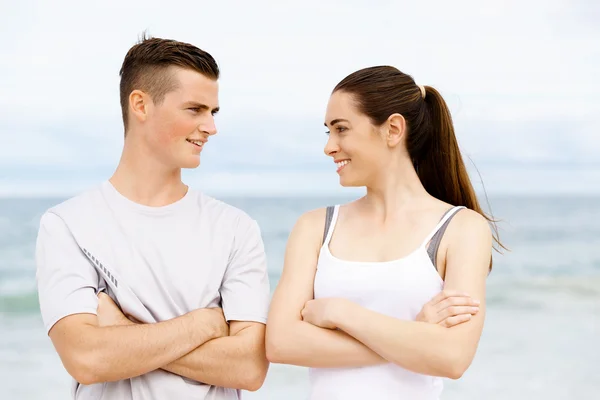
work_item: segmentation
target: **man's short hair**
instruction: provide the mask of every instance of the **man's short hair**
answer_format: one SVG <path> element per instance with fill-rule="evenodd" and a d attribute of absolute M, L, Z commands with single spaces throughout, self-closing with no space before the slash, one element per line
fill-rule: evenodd
<path fill-rule="evenodd" d="M 213 57 L 208 53 L 190 44 L 168 39 L 154 38 L 148 37 L 144 34 L 139 42 L 132 47 L 125 56 L 120 72 L 120 99 L 123 121 L 126 133 L 128 125 L 128 108 L 129 96 L 133 90 L 141 90 L 149 94 L 155 104 L 160 104 L 167 93 L 177 88 L 177 83 L 169 71 L 169 67 L 175 66 L 196 71 L 210 79 L 217 80 L 219 76 L 219 68 Z"/>

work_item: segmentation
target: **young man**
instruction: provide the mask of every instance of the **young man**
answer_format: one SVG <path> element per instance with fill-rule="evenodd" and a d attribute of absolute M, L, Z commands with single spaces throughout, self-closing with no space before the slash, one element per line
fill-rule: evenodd
<path fill-rule="evenodd" d="M 153 38 L 144 39 L 129 50 L 121 69 L 120 95 L 125 134 L 122 157 L 112 177 L 97 187 L 49 209 L 41 218 L 36 253 L 39 300 L 45 327 L 66 369 L 74 379 L 72 394 L 75 399 L 239 399 L 241 389 L 255 391 L 262 385 L 268 368 L 264 345 L 264 336 L 269 297 L 269 285 L 263 244 L 257 223 L 242 211 L 189 188 L 181 181 L 181 168 L 197 168 L 203 148 L 217 131 L 214 116 L 218 110 L 218 67 L 211 55 L 187 43 Z"/>

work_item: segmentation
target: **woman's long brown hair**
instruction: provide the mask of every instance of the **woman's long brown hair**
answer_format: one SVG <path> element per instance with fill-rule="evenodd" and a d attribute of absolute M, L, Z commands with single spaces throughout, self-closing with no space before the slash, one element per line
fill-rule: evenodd
<path fill-rule="evenodd" d="M 432 87 L 425 86 L 425 97 L 412 77 L 391 66 L 377 66 L 363 69 L 350 74 L 335 87 L 334 92 L 342 91 L 352 95 L 356 101 L 359 111 L 369 117 L 374 125 L 381 126 L 393 113 L 399 113 L 405 118 L 408 129 L 406 140 L 407 149 L 420 180 L 427 192 L 435 198 L 456 206 L 464 206 L 479 213 L 488 220 L 492 227 L 495 249 L 499 251 L 498 246 L 506 249 L 500 241 L 496 221 L 482 210 L 464 164 L 455 134 L 452 118 L 446 103 L 440 93 Z"/>

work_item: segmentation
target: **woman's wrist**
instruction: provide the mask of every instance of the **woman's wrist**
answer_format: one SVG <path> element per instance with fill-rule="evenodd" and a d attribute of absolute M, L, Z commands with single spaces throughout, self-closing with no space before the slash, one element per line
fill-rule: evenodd
<path fill-rule="evenodd" d="M 332 308 L 329 316 L 330 322 L 338 328 L 348 322 L 352 317 L 352 312 L 357 306 L 356 304 L 348 300 L 340 298 L 334 304 Z"/>

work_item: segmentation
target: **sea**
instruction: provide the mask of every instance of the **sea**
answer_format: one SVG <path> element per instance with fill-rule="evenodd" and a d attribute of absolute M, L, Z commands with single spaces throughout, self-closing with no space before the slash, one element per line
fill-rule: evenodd
<path fill-rule="evenodd" d="M 495 255 L 493 269 L 487 280 L 487 317 L 476 356 L 469 370 L 458 380 L 446 380 L 442 399 L 533 400 L 600 399 L 600 197 L 570 196 L 490 196 L 488 208 L 499 221 L 500 236 L 510 251 Z M 68 399 L 70 379 L 43 328 L 36 294 L 34 252 L 39 219 L 45 210 L 63 200 L 59 198 L 0 198 L 0 400 Z M 231 197 L 224 200 L 244 210 L 260 223 L 268 257 L 269 271 L 272 288 L 276 287 L 281 271 L 285 245 L 291 228 L 300 215 L 310 209 L 345 202 L 352 198 L 325 198 L 311 197 L 285 198 Z M 256 392 L 243 392 L 243 399 L 303 400 L 308 394 L 308 377 L 306 368 L 271 364 L 265 385 Z"/>

